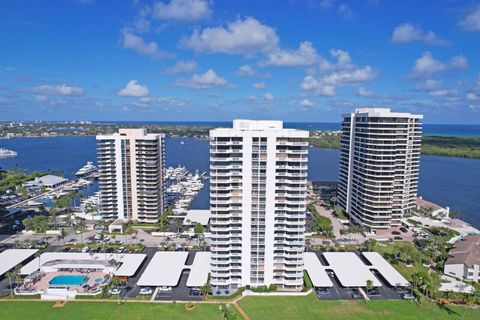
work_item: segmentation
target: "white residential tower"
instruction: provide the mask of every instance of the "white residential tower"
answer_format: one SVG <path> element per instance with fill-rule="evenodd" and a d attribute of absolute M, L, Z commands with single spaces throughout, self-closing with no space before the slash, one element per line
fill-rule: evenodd
<path fill-rule="evenodd" d="M 164 165 L 164 134 L 147 134 L 145 129 L 120 129 L 118 133 L 110 135 L 100 135 L 96 137 L 97 143 L 97 155 L 99 172 L 100 210 L 105 220 L 135 220 L 140 222 L 151 223 L 157 222 L 164 209 L 163 169 Z"/>
<path fill-rule="evenodd" d="M 370 230 L 381 229 L 386 229 L 400 225 L 402 216 L 415 206 L 418 183 L 421 139 L 422 121 L 423 116 L 406 113 L 391 112 L 390 109 L 378 108 L 357 109 L 354 113 L 343 115 L 340 158 L 340 171 L 338 195 L 339 204 L 344 208 L 350 219 Z"/>
<path fill-rule="evenodd" d="M 282 121 L 267 121 L 233 120 L 233 128 L 218 128 L 210 131 L 211 219 L 211 283 L 213 288 L 232 289 L 248 286 L 268 286 L 273 284 L 284 290 L 301 290 L 303 283 L 303 259 L 305 224 L 306 194 L 306 183 L 308 163 L 308 131 L 284 129 Z"/>

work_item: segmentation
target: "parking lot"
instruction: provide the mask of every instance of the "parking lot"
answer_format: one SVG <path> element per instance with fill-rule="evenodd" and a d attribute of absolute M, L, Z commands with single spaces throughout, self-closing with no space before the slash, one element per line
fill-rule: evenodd
<path fill-rule="evenodd" d="M 316 295 L 319 300 L 357 300 L 364 299 L 361 290 L 368 295 L 368 298 L 374 300 L 400 300 L 402 293 L 409 292 L 405 289 L 401 290 L 392 287 L 379 273 L 374 270 L 372 272 L 373 276 L 382 284 L 369 292 L 367 292 L 366 286 L 352 287 L 344 287 L 335 273 L 328 269 L 327 274 L 333 285 L 330 287 L 316 287 L 315 290 Z M 323 266 L 329 266 L 322 252 L 314 252 Z"/>

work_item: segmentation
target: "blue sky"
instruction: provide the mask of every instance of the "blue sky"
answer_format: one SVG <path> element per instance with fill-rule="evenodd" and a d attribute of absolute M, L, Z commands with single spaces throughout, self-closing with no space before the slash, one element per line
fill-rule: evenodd
<path fill-rule="evenodd" d="M 279 119 L 290 121 L 338 122 L 341 114 L 363 106 L 382 107 L 425 114 L 425 123 L 480 123 L 480 1 L 386 1 L 288 0 L 282 1 L 224 0 L 102 1 L 98 0 L 30 1 L 17 0 L 0 2 L 0 119 L 5 120 L 111 120 L 198 121 L 230 120 L 234 118 Z"/>

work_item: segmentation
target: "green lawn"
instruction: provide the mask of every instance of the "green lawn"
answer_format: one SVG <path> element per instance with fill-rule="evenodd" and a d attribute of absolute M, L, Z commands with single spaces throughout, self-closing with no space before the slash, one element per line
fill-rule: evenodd
<path fill-rule="evenodd" d="M 172 319 L 176 320 L 203 319 L 222 320 L 222 313 L 219 309 L 219 305 L 208 304 L 198 305 L 191 311 L 186 311 L 185 304 L 141 303 L 125 303 L 121 305 L 110 302 L 67 302 L 63 308 L 53 308 L 53 302 L 27 302 L 9 301 L 7 302 L 0 302 L 0 319 L 58 320 L 62 320 L 66 319 L 70 320 L 83 319 L 108 320 L 112 319 L 119 320 L 133 320 L 160 319 L 165 320 Z M 232 311 L 236 314 L 236 310 Z"/>
<path fill-rule="evenodd" d="M 239 301 L 239 304 L 252 320 L 267 320 L 271 319 L 280 320 L 294 320 L 296 319 L 307 320 L 311 319 L 320 320 L 324 319 L 329 320 L 364 320 L 380 319 L 385 320 L 426 320 L 461 319 L 463 311 L 463 307 L 447 307 L 441 308 L 434 304 L 424 304 L 419 308 L 415 303 L 404 301 L 372 301 L 368 303 L 360 301 L 318 301 L 315 296 L 312 294 L 305 297 L 247 297 Z M 464 319 L 480 319 L 480 310 L 468 309 Z"/>

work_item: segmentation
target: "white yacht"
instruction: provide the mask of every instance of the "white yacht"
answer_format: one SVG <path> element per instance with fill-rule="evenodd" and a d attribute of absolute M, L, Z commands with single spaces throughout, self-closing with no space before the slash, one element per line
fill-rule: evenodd
<path fill-rule="evenodd" d="M 0 159 L 11 158 L 11 157 L 15 157 L 17 156 L 17 152 L 15 152 L 15 151 L 3 148 L 0 148 Z"/>
<path fill-rule="evenodd" d="M 76 176 L 79 177 L 87 177 L 91 175 L 97 171 L 97 167 L 91 162 L 89 160 L 86 165 L 81 168 L 76 172 Z"/>

